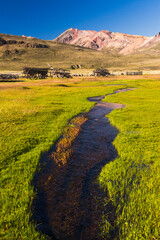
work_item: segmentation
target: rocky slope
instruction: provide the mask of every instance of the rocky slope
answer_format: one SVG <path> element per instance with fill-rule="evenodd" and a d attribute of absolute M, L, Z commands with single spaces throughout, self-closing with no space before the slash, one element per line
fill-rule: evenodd
<path fill-rule="evenodd" d="M 115 49 L 117 53 L 123 54 L 127 54 L 131 53 L 135 50 L 142 47 L 147 47 L 151 44 L 156 42 L 160 40 L 160 34 L 157 35 L 152 37 L 148 37 L 135 35 L 132 35 L 120 33 L 114 33 L 109 31 L 103 30 L 99 32 L 88 30 L 80 30 L 71 28 L 66 31 L 54 40 L 55 41 L 63 43 L 71 44 L 90 48 L 97 50 L 105 50 L 105 49 L 114 51 Z"/>
<path fill-rule="evenodd" d="M 49 46 L 45 44 L 33 43 L 33 44 L 28 41 L 24 40 L 26 41 L 18 41 L 14 39 L 13 41 L 13 39 L 5 40 L 3 36 L 2 38 L 0 35 L 0 47 L 4 45 L 9 45 L 7 46 L 14 45 L 18 45 L 16 46 L 20 45 L 24 45 L 25 47 L 34 48 L 49 48 Z M 27 36 L 26 39 L 28 39 Z"/>

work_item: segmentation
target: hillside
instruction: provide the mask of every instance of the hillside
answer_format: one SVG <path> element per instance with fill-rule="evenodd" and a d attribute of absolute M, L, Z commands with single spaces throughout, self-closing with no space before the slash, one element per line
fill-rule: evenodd
<path fill-rule="evenodd" d="M 71 65 L 77 64 L 86 69 L 92 68 L 103 67 L 108 68 L 111 70 L 125 70 L 129 69 L 140 70 L 159 70 L 160 68 L 159 64 L 160 60 L 160 39 L 159 34 L 141 46 L 141 48 L 138 48 L 131 53 L 126 55 L 122 54 L 119 54 L 115 48 L 105 49 L 98 51 L 90 48 L 52 41 L 42 40 L 36 38 L 17 36 L 4 34 L 0 34 L 0 71 L 19 71 L 28 66 L 41 67 L 45 67 L 52 66 L 55 68 L 60 68 L 71 69 Z"/>
<path fill-rule="evenodd" d="M 0 70 L 21 70 L 25 66 L 29 66 L 48 67 L 48 65 L 55 67 L 61 67 L 70 69 L 71 65 L 75 64 L 79 64 L 85 68 L 93 68 L 98 66 L 105 65 L 106 67 L 106 62 L 111 62 L 113 57 L 111 54 L 104 54 L 95 50 L 90 49 L 81 47 L 64 44 L 51 41 L 37 39 L 3 34 L 0 34 Z"/>

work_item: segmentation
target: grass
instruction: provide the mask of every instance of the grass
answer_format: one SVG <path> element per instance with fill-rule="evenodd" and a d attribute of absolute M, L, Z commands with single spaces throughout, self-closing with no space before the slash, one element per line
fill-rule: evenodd
<path fill-rule="evenodd" d="M 120 131 L 114 143 L 119 155 L 113 162 L 111 162 L 104 167 L 99 177 L 99 183 L 103 189 L 108 191 L 110 199 L 115 207 L 117 217 L 115 220 L 114 226 L 111 226 L 109 219 L 105 216 L 102 217 L 102 236 L 105 238 L 112 229 L 119 229 L 119 239 L 135 240 L 160 239 L 160 156 L 160 126 L 160 116 L 159 112 L 160 98 L 160 80 L 141 81 L 139 80 L 131 83 L 131 86 L 137 87 L 136 90 L 109 96 L 104 100 L 111 102 L 119 102 L 126 105 L 125 109 L 115 110 L 109 115 L 110 122 L 117 127 Z M 109 200 L 106 198 L 106 207 Z M 105 228 L 109 225 L 108 229 Z"/>
<path fill-rule="evenodd" d="M 32 212 L 31 207 L 35 194 L 31 183 L 38 165 L 41 154 L 49 150 L 63 132 L 68 123 L 68 121 L 78 114 L 88 111 L 95 104 L 87 101 L 88 97 L 104 95 L 120 88 L 136 87 L 136 90 L 109 96 L 104 100 L 110 102 L 117 102 L 127 105 L 124 109 L 115 110 L 108 116 L 112 124 L 116 126 L 120 132 L 114 142 L 114 144 L 118 152 L 118 156 L 114 161 L 107 164 L 103 169 L 98 179 L 101 188 L 108 192 L 110 198 L 105 200 L 105 207 L 110 201 L 115 208 L 117 216 L 113 226 L 105 214 L 100 222 L 102 239 L 111 239 L 111 231 L 118 232 L 114 239 L 122 239 L 133 240 L 159 239 L 160 220 L 160 171 L 160 146 L 160 119 L 159 110 L 160 100 L 159 96 L 160 90 L 160 84 L 159 75 L 153 80 L 137 77 L 124 77 L 124 79 L 112 78 L 96 78 L 64 80 L 40 80 L 28 80 L 18 83 L 0 83 L 0 133 L 1 193 L 1 220 L 0 238 L 5 240 L 18 239 L 47 239 L 47 237 L 34 230 L 34 224 L 31 220 Z M 63 159 L 63 153 L 60 145 L 59 160 Z M 67 146 L 71 143 L 61 143 Z M 111 84 L 124 84 L 120 86 Z"/>
<path fill-rule="evenodd" d="M 20 83 L 20 86 L 15 83 L 1 83 L 6 87 L 1 89 L 0 100 L 0 136 L 1 190 L 1 225 L 0 238 L 9 240 L 12 239 L 47 239 L 46 236 L 41 236 L 34 228 L 34 223 L 30 221 L 32 213 L 31 208 L 32 202 L 35 194 L 31 183 L 38 165 L 41 153 L 48 151 L 53 143 L 57 140 L 62 133 L 69 120 L 78 114 L 88 111 L 95 104 L 87 101 L 87 97 L 108 94 L 120 86 L 105 86 L 99 82 L 93 82 L 87 82 L 85 87 L 81 85 L 81 81 L 75 85 L 73 81 L 69 84 L 64 80 L 65 86 L 56 85 L 53 80 L 43 81 L 37 85 L 38 81 L 27 81 L 29 82 Z M 99 88 L 95 86 L 99 84 Z M 71 86 L 66 88 L 66 85 Z"/>

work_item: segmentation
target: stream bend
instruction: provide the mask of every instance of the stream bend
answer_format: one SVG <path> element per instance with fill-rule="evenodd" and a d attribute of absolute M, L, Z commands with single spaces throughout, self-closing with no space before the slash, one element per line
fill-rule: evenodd
<path fill-rule="evenodd" d="M 121 104 L 104 102 L 100 101 L 106 96 L 94 97 L 87 99 L 98 103 L 87 113 L 87 121 L 82 125 L 80 133 L 72 145 L 73 153 L 68 160 L 66 165 L 60 169 L 57 174 L 55 164 L 47 159 L 52 151 L 56 151 L 56 146 L 54 145 L 50 153 L 43 155 L 40 161 L 41 164 L 48 162 L 43 168 L 42 172 L 36 174 L 33 183 L 37 196 L 33 204 L 34 213 L 32 217 L 37 224 L 36 229 L 48 235 L 53 240 L 90 240 L 101 239 L 99 236 L 100 229 L 98 223 L 102 216 L 102 212 L 107 214 L 111 225 L 113 225 L 116 219 L 115 210 L 110 201 L 108 201 L 108 205 L 104 208 L 104 200 L 108 197 L 108 193 L 101 190 L 96 182 L 96 180 L 101 171 L 102 167 L 117 157 L 117 152 L 112 143 L 119 132 L 115 127 L 111 125 L 105 115 L 110 113 L 114 109 L 124 108 L 125 106 Z M 54 177 L 47 186 L 45 186 L 46 176 L 50 176 L 51 172 Z M 114 230 L 110 235 L 112 240 L 116 236 L 118 240 L 118 231 Z M 125 89 L 114 92 L 117 93 L 127 91 L 132 89 Z"/>

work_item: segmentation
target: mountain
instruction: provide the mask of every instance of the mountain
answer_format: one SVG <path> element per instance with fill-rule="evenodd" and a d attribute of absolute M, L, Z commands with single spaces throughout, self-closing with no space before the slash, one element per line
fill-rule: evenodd
<path fill-rule="evenodd" d="M 71 44 L 66 44 L 69 37 L 70 41 L 75 37 L 76 40 L 75 32 L 79 35 L 78 31 L 72 31 L 68 35 L 62 34 L 64 43 L 51 40 L 43 40 L 31 37 L 18 36 L 0 33 L 0 71 L 14 71 L 21 70 L 25 67 L 47 67 L 71 69 L 71 66 L 78 65 L 84 69 L 93 69 L 101 67 L 111 70 L 159 70 L 160 68 L 160 34 L 150 38 L 145 37 L 133 36 L 129 38 L 132 35 L 116 34 L 118 41 L 115 37 L 113 42 L 108 43 L 108 47 L 102 47 L 101 41 L 94 38 L 100 50 L 98 51 L 94 49 Z M 94 36 L 99 35 L 94 31 L 86 31 L 84 36 Z M 125 48 L 122 42 L 128 43 Z M 137 38 L 140 39 L 138 43 L 134 40 Z M 106 34 L 107 31 L 102 31 L 101 34 Z M 113 33 L 110 33 L 110 40 L 113 36 Z M 128 36 L 128 41 L 123 37 Z M 107 42 L 105 39 L 103 42 Z M 133 45 L 130 43 L 133 42 Z"/>
<path fill-rule="evenodd" d="M 127 54 L 133 53 L 136 49 L 138 49 L 142 47 L 147 47 L 152 44 L 160 40 L 160 36 L 159 34 L 155 36 L 151 37 L 140 36 L 136 35 L 132 35 L 120 33 L 116 33 L 104 30 L 100 31 L 100 32 L 88 30 L 80 30 L 72 28 L 66 31 L 59 36 L 54 41 L 85 47 L 101 51 L 102 50 L 107 50 L 114 51 L 117 53 L 126 55 Z"/>

